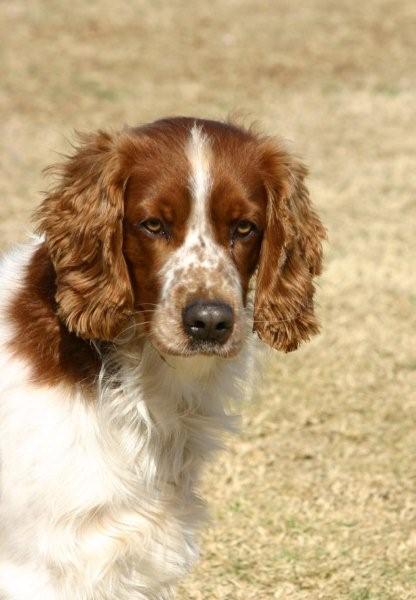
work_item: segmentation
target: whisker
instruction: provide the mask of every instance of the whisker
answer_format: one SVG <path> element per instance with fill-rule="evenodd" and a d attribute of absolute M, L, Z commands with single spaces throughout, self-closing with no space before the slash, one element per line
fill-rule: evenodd
<path fill-rule="evenodd" d="M 259 324 L 263 323 L 268 324 L 274 324 L 279 323 L 292 322 L 298 318 L 302 313 L 304 311 L 302 311 L 297 314 L 291 317 L 286 319 L 270 320 L 264 319 L 266 320 L 261 320 L 257 319 L 252 321 L 254 325 L 255 324 Z"/>
<path fill-rule="evenodd" d="M 153 306 L 157 307 L 158 305 L 158 303 L 145 302 L 141 302 L 140 301 L 139 306 Z"/>
<path fill-rule="evenodd" d="M 314 307 L 312 303 L 308 303 L 304 305 L 303 305 L 298 312 L 291 316 L 287 318 L 283 319 L 278 319 L 274 320 L 270 319 L 253 319 L 253 324 L 260 323 L 272 324 L 279 323 L 292 322 L 298 318 L 303 312 L 305 309 Z"/>

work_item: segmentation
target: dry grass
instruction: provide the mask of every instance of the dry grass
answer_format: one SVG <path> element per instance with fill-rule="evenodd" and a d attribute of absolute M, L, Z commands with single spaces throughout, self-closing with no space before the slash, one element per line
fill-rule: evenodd
<path fill-rule="evenodd" d="M 231 441 L 231 449 L 208 474 L 203 489 L 211 504 L 215 525 L 205 533 L 201 564 L 183 585 L 177 597 L 186 600 L 304 600 L 402 600 L 416 598 L 416 469 L 415 400 L 416 360 L 415 203 L 414 133 L 415 82 L 414 7 L 412 0 L 370 0 L 358 3 L 342 0 L 272 0 L 148 1 L 73 0 L 68 4 L 55 0 L 3 1 L 1 7 L 1 190 L 0 223 L 2 246 L 23 237 L 42 182 L 40 169 L 54 158 L 53 150 L 64 149 L 73 128 L 86 129 L 141 122 L 161 115 L 181 113 L 222 117 L 237 110 L 296 143 L 310 165 L 312 193 L 329 229 L 330 241 L 319 297 L 324 332 L 313 343 L 293 355 L 276 355 L 266 381 L 245 413 L 242 436 Z"/>

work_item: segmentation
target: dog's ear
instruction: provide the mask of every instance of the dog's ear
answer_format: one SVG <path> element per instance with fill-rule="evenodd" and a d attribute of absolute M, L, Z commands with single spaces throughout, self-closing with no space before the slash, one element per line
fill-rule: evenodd
<path fill-rule="evenodd" d="M 264 183 L 267 194 L 267 222 L 262 243 L 257 277 L 254 307 L 254 329 L 262 340 L 273 348 L 287 352 L 295 350 L 301 342 L 307 340 L 320 329 L 314 311 L 313 299 L 314 291 L 313 278 L 321 273 L 322 259 L 322 241 L 326 237 L 325 230 L 318 216 L 312 207 L 304 180 L 307 173 L 305 166 L 295 158 L 290 155 L 276 142 L 266 140 L 263 144 L 262 162 Z"/>
<path fill-rule="evenodd" d="M 122 253 L 123 239 L 124 189 L 126 182 L 126 171 L 123 161 L 122 143 L 119 138 L 102 132 L 95 134 L 79 136 L 79 144 L 65 162 L 50 168 L 57 178 L 56 186 L 48 193 L 36 215 L 39 233 L 43 235 L 56 272 L 56 298 L 59 315 L 69 329 L 83 338 L 111 340 L 121 331 L 133 309 L 133 294 L 127 267 Z"/>

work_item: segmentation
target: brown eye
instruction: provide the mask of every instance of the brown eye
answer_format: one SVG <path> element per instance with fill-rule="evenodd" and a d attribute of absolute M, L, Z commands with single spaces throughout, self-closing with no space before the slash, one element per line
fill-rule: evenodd
<path fill-rule="evenodd" d="M 156 236 L 157 235 L 165 235 L 165 231 L 163 223 L 159 219 L 155 218 L 150 218 L 140 223 L 140 227 L 144 229 L 149 233 Z"/>
<path fill-rule="evenodd" d="M 233 237 L 242 239 L 247 238 L 253 234 L 257 231 L 255 224 L 247 220 L 241 220 L 236 223 L 233 233 Z"/>

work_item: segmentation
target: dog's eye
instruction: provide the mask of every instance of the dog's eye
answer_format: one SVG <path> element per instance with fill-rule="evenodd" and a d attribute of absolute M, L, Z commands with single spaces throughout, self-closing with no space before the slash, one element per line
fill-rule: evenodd
<path fill-rule="evenodd" d="M 233 238 L 246 239 L 257 231 L 256 225 L 248 220 L 241 220 L 236 223 L 233 233 Z"/>
<path fill-rule="evenodd" d="M 156 218 L 150 218 L 140 223 L 140 227 L 147 231 L 149 233 L 156 236 L 159 235 L 165 235 L 166 232 L 162 221 Z"/>

